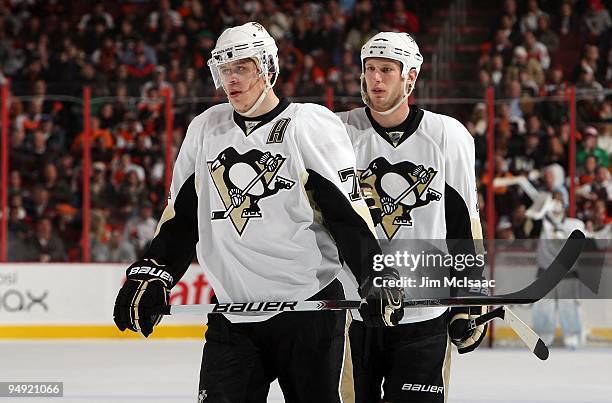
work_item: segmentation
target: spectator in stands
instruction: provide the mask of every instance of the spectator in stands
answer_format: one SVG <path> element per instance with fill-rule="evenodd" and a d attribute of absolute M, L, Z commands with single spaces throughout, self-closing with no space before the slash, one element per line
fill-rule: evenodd
<path fill-rule="evenodd" d="M 551 193 L 556 192 L 560 193 L 563 201 L 564 206 L 569 206 L 569 195 L 567 189 L 564 185 L 565 179 L 565 170 L 560 164 L 554 163 L 553 164 L 546 166 L 543 171 L 542 182 L 541 190 Z"/>
<path fill-rule="evenodd" d="M 42 218 L 37 221 L 35 233 L 26 241 L 26 247 L 28 260 L 45 263 L 52 262 L 62 262 L 67 260 L 64 245 L 61 239 L 53 232 L 51 220 L 48 218 Z"/>
<path fill-rule="evenodd" d="M 478 85 L 474 87 L 474 90 L 472 96 L 476 98 L 484 98 L 486 93 L 487 88 L 492 85 L 491 76 L 487 70 L 483 69 L 478 72 L 479 81 Z"/>
<path fill-rule="evenodd" d="M 145 195 L 145 190 L 144 175 L 140 176 L 136 170 L 132 169 L 126 172 L 122 182 L 117 192 L 117 195 L 121 203 L 138 204 Z"/>
<path fill-rule="evenodd" d="M 596 81 L 601 81 L 605 80 L 605 61 L 600 58 L 600 52 L 598 47 L 594 44 L 587 43 L 584 47 L 583 55 L 578 66 L 574 70 L 574 79 L 579 78 L 580 73 L 584 71 L 591 71 Z"/>
<path fill-rule="evenodd" d="M 9 185 L 8 194 L 9 198 L 14 195 L 18 195 L 23 197 L 29 194 L 25 188 L 24 189 L 23 183 L 22 176 L 19 170 L 11 170 L 9 173 Z"/>
<path fill-rule="evenodd" d="M 159 3 L 158 9 L 150 14 L 147 23 L 148 29 L 155 32 L 158 28 L 161 20 L 165 18 L 169 18 L 174 28 L 179 28 L 182 24 L 182 19 L 179 13 L 171 8 L 171 4 L 169 0 L 160 0 Z"/>
<path fill-rule="evenodd" d="M 123 231 L 118 230 L 113 230 L 112 234 L 107 246 L 108 250 L 108 253 L 106 261 L 111 262 L 117 262 L 128 263 L 134 261 L 137 257 L 136 251 L 133 245 L 129 242 L 124 239 Z"/>
<path fill-rule="evenodd" d="M 50 204 L 50 198 L 49 193 L 42 185 L 38 185 L 34 187 L 34 188 L 30 199 L 25 200 L 25 206 L 27 213 L 28 217 L 34 221 L 38 221 L 44 217 L 49 217 L 53 215 L 54 206 Z"/>
<path fill-rule="evenodd" d="M 584 139 L 582 142 L 581 147 L 578 151 L 576 155 L 576 165 L 582 165 L 586 159 L 587 155 L 592 155 L 596 157 L 597 164 L 606 168 L 609 168 L 609 157 L 607 153 L 603 150 L 597 146 L 597 130 L 594 126 L 589 126 L 584 129 Z"/>
<path fill-rule="evenodd" d="M 109 75 L 113 73 L 119 63 L 119 56 L 116 45 L 113 39 L 109 34 L 102 39 L 101 46 L 95 50 L 91 56 L 91 61 L 96 67 L 99 74 L 107 74 Z"/>
<path fill-rule="evenodd" d="M 513 232 L 512 224 L 507 216 L 502 216 L 499 220 L 496 228 L 496 232 L 495 239 L 506 241 L 511 241 L 515 239 L 514 230 Z"/>
<path fill-rule="evenodd" d="M 112 133 L 107 129 L 102 128 L 100 125 L 100 118 L 96 117 L 91 117 L 91 134 L 90 140 L 93 144 L 98 138 L 101 140 L 101 144 L 104 149 L 108 149 L 112 148 L 114 143 Z M 72 145 L 72 151 L 79 151 L 82 145 L 84 134 L 85 133 L 81 132 L 74 141 Z"/>
<path fill-rule="evenodd" d="M 533 233 L 534 227 L 534 223 L 531 219 L 526 216 L 527 207 L 522 203 L 515 206 L 512 212 L 511 218 L 511 222 L 513 235 L 515 239 L 527 239 L 532 238 L 537 235 Z"/>
<path fill-rule="evenodd" d="M 595 178 L 596 171 L 598 167 L 596 157 L 593 155 L 587 155 L 582 166 L 579 167 L 579 184 L 581 185 L 588 184 L 592 183 Z"/>
<path fill-rule="evenodd" d="M 93 31 L 96 24 L 103 24 L 108 30 L 112 30 L 114 27 L 114 21 L 112 15 L 105 10 L 104 1 L 95 1 L 92 12 L 83 15 L 78 24 L 79 31 L 84 32 L 89 30 Z"/>
<path fill-rule="evenodd" d="M 524 114 L 528 112 L 526 109 L 526 102 L 528 97 L 523 94 L 521 83 L 517 80 L 513 80 L 508 83 L 507 96 L 509 98 L 510 116 L 511 123 L 516 123 L 518 128 L 518 132 L 523 133 L 525 129 Z"/>
<path fill-rule="evenodd" d="M 539 62 L 543 70 L 547 70 L 550 66 L 550 58 L 548 50 L 543 43 L 538 41 L 533 31 L 526 31 L 523 35 L 523 44 L 528 54 L 528 59 L 534 59 Z"/>
<path fill-rule="evenodd" d="M 550 95 L 555 94 L 559 90 L 564 90 L 567 86 L 567 82 L 565 81 L 564 72 L 562 66 L 557 65 L 550 68 L 548 72 L 548 77 L 546 82 L 544 86 L 544 90 L 545 94 Z"/>
<path fill-rule="evenodd" d="M 78 216 L 78 210 L 70 204 L 64 203 L 56 205 L 56 216 L 53 223 L 56 230 L 65 246 L 70 261 L 78 261 L 80 257 L 81 246 L 82 228 L 81 217 Z"/>
<path fill-rule="evenodd" d="M 505 75 L 506 85 L 513 81 L 518 81 L 520 84 L 521 77 L 521 73 L 526 73 L 530 79 L 532 79 L 538 87 L 544 84 L 544 73 L 542 67 L 537 60 L 530 58 L 526 49 L 521 46 L 517 46 L 514 50 L 514 57 L 512 62 L 506 69 Z"/>
<path fill-rule="evenodd" d="M 525 138 L 524 146 L 523 150 L 516 155 L 513 161 L 512 168 L 512 172 L 519 174 L 527 174 L 535 170 L 539 170 L 543 167 L 545 157 L 542 145 L 542 137 L 533 132 L 528 132 Z"/>
<path fill-rule="evenodd" d="M 556 137 L 549 137 L 544 162 L 547 165 L 554 164 L 558 165 L 564 169 L 567 169 L 567 165 L 568 163 L 565 148 L 560 138 Z"/>
<path fill-rule="evenodd" d="M 578 32 L 579 24 L 577 17 L 573 13 L 573 9 L 571 0 L 565 0 L 561 5 L 560 11 L 560 15 L 557 19 L 554 25 L 556 33 L 557 32 L 562 36 L 567 36 Z"/>
<path fill-rule="evenodd" d="M 27 213 L 24 207 L 23 202 L 23 198 L 21 194 L 15 193 L 9 197 L 8 203 L 9 209 L 14 210 L 13 216 L 18 220 L 25 220 L 27 217 Z"/>
<path fill-rule="evenodd" d="M 97 161 L 92 164 L 93 175 L 91 181 L 90 188 L 92 204 L 93 207 L 101 208 L 110 204 L 111 204 L 115 195 L 112 186 L 108 180 L 106 164 L 100 161 Z"/>
<path fill-rule="evenodd" d="M 28 249 L 26 244 L 31 232 L 30 227 L 26 224 L 22 218 L 19 218 L 19 209 L 14 208 L 10 208 L 9 213 L 7 227 L 8 225 L 8 261 L 12 262 L 28 260 Z"/>
<path fill-rule="evenodd" d="M 301 89 L 301 93 L 305 95 L 316 95 L 324 93 L 325 75 L 323 71 L 316 63 L 312 55 L 308 54 L 304 56 L 302 71 L 298 74 L 298 82 L 297 86 Z"/>
<path fill-rule="evenodd" d="M 153 239 L 158 221 L 154 219 L 152 215 L 153 209 L 151 203 L 145 201 L 141 206 L 137 217 L 130 219 L 126 224 L 124 232 L 124 236 L 133 244 L 137 251 L 138 256 L 147 247 L 149 242 Z"/>
<path fill-rule="evenodd" d="M 527 0 L 527 11 L 522 17 L 520 21 L 520 28 L 522 33 L 529 31 L 535 31 L 538 27 L 538 18 L 543 17 L 548 18 L 548 14 L 541 10 L 537 0 Z"/>
<path fill-rule="evenodd" d="M 350 50 L 355 51 L 360 49 L 365 44 L 367 40 L 373 36 L 378 32 L 372 26 L 372 20 L 369 18 L 364 18 L 357 22 L 360 25 L 352 26 L 349 30 L 346 36 L 345 44 Z M 285 60 L 283 57 L 281 60 Z"/>
<path fill-rule="evenodd" d="M 549 53 L 554 54 L 559 47 L 559 38 L 557 34 L 551 29 L 550 24 L 550 18 L 547 14 L 543 14 L 538 17 L 537 22 L 537 29 L 531 31 L 535 31 L 538 41 L 545 45 L 549 52 Z"/>
<path fill-rule="evenodd" d="M 612 239 L 612 222 L 610 217 L 607 213 L 607 208 L 605 203 L 602 199 L 595 203 L 592 216 L 586 223 L 586 229 L 592 238 L 608 240 Z"/>
<path fill-rule="evenodd" d="M 166 69 L 163 65 L 158 65 L 153 71 L 153 76 L 152 80 L 145 83 L 142 88 L 141 93 L 141 97 L 144 98 L 150 97 L 149 92 L 151 89 L 155 88 L 159 97 L 171 96 L 172 98 L 174 91 L 172 85 L 166 79 Z"/>
<path fill-rule="evenodd" d="M 112 103 L 105 103 L 101 106 L 99 114 L 100 128 L 105 129 L 112 131 L 115 127 L 115 126 L 121 122 L 123 117 L 116 113 L 114 107 Z"/>
<path fill-rule="evenodd" d="M 90 239 L 91 259 L 95 262 L 103 262 L 108 261 L 109 253 L 107 245 L 110 238 L 111 228 L 107 223 L 105 213 L 103 209 L 95 209 L 91 211 Z"/>
<path fill-rule="evenodd" d="M 46 162 L 42 169 L 42 177 L 41 184 L 48 192 L 51 198 L 51 204 L 63 203 L 71 201 L 72 196 L 72 190 L 68 181 L 64 178 L 59 177 L 56 165 L 52 162 Z"/>
<path fill-rule="evenodd" d="M 492 50 L 493 53 L 498 54 L 502 56 L 505 64 L 509 63 L 512 57 L 513 51 L 513 44 L 508 38 L 504 30 L 500 29 L 495 32 L 493 41 Z"/>
<path fill-rule="evenodd" d="M 491 59 L 490 73 L 492 85 L 495 87 L 496 97 L 501 97 L 503 88 L 505 81 L 504 71 L 505 69 L 504 62 L 503 58 L 501 54 L 494 54 Z"/>
<path fill-rule="evenodd" d="M 399 32 L 408 32 L 412 34 L 418 33 L 420 29 L 420 22 L 417 16 L 410 11 L 406 10 L 404 1 L 400 0 L 394 0 L 392 4 L 392 9 L 384 14 L 385 21 L 389 24 L 392 30 Z"/>
<path fill-rule="evenodd" d="M 608 205 L 612 205 L 612 181 L 610 171 L 604 167 L 599 166 L 596 170 L 596 172 L 592 181 L 578 188 L 576 193 L 580 198 L 592 201 L 601 200 L 605 201 Z M 594 158 L 593 156 L 589 156 L 588 159 Z"/>
<path fill-rule="evenodd" d="M 606 33 L 612 26 L 612 21 L 609 12 L 600 0 L 588 0 L 588 8 L 583 18 L 582 23 L 587 33 L 590 37 L 597 38 Z"/>

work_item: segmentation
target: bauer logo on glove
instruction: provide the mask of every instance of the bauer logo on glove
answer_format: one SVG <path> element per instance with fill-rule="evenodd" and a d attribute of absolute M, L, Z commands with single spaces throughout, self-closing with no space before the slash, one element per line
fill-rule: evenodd
<path fill-rule="evenodd" d="M 128 278 L 118 293 L 114 309 L 114 321 L 119 330 L 123 331 L 127 329 L 142 333 L 146 338 L 152 333 L 153 329 L 161 320 L 162 316 L 157 313 L 164 307 L 168 305 L 170 289 L 173 285 L 173 277 L 167 270 L 166 266 L 152 259 L 143 259 L 129 266 L 126 272 Z"/>

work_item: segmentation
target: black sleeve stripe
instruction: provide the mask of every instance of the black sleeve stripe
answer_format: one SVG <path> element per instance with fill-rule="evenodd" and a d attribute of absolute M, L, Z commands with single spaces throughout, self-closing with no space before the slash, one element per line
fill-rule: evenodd
<path fill-rule="evenodd" d="M 349 201 L 334 184 L 316 172 L 308 169 L 309 176 L 305 189 L 313 191 L 313 200 L 321 210 L 324 224 L 335 241 L 342 259 L 346 262 L 360 285 L 370 274 L 372 270 L 372 264 L 374 255 L 382 253 L 377 240 L 362 217 L 355 211 Z"/>
<path fill-rule="evenodd" d="M 195 256 L 195 248 L 198 241 L 197 206 L 198 199 L 195 189 L 195 172 L 183 184 L 175 200 L 174 207 L 175 215 L 161 225 L 159 232 L 152 241 L 147 251 L 145 252 L 144 257 L 153 258 L 167 265 L 176 282 L 184 275 Z"/>
<path fill-rule="evenodd" d="M 465 201 L 454 188 L 447 184 L 445 186 L 445 207 L 446 237 L 447 245 L 449 254 L 453 255 L 476 256 L 477 251 L 484 251 L 482 243 L 483 239 L 474 239 L 472 232 L 472 221 Z M 485 266 L 476 266 L 467 272 L 463 272 L 455 270 L 451 270 L 451 275 L 456 276 L 460 275 L 462 276 L 467 275 L 473 278 L 482 278 Z"/>
<path fill-rule="evenodd" d="M 454 188 L 447 184 L 445 184 L 445 210 L 446 234 L 446 239 L 472 239 L 471 221 L 470 218 L 469 211 L 464 200 Z"/>

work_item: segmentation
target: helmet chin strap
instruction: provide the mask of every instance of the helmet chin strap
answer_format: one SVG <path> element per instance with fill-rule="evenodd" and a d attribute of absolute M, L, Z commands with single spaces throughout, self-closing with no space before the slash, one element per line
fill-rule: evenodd
<path fill-rule="evenodd" d="M 269 76 L 266 70 L 262 69 L 261 75 L 264 77 L 265 82 L 265 86 L 262 92 L 254 104 L 247 111 L 242 113 L 237 111 L 240 115 L 247 117 L 253 117 L 253 115 L 257 110 L 264 100 L 270 90 L 274 85 L 279 74 L 274 74 L 274 79 L 272 83 L 270 83 Z M 247 90 L 248 92 L 256 85 L 257 81 Z M 260 64 L 257 59 L 253 59 L 256 64 Z"/>
<path fill-rule="evenodd" d="M 237 112 L 241 115 L 247 117 L 252 117 L 263 101 L 272 87 L 274 85 L 270 84 L 269 79 L 266 74 L 265 81 L 265 86 L 262 92 L 256 101 L 251 108 L 245 112 Z M 247 90 L 249 91 L 256 85 L 254 84 Z"/>
<path fill-rule="evenodd" d="M 388 109 L 384 111 L 379 111 L 375 109 L 372 105 L 370 101 L 369 95 L 367 94 L 367 90 L 365 80 L 365 76 L 366 75 L 362 74 L 361 79 L 362 84 L 361 87 L 362 100 L 369 108 L 375 112 L 380 115 L 385 116 L 392 114 L 399 106 L 406 102 L 406 101 L 414 89 L 414 84 L 410 84 L 410 88 L 407 92 L 405 83 L 403 89 L 403 94 L 395 105 Z"/>

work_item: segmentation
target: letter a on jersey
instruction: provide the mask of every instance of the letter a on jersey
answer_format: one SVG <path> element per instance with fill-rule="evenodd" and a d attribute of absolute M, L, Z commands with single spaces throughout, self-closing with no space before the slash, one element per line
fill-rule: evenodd
<path fill-rule="evenodd" d="M 401 226 L 413 227 L 414 223 L 411 214 L 413 209 L 425 206 L 434 201 L 438 202 L 441 198 L 441 193 L 429 187 L 437 172 L 432 168 L 426 168 L 422 165 L 417 165 L 409 161 L 404 161 L 394 164 L 389 163 L 385 158 L 379 157 L 372 161 L 365 170 L 358 171 L 361 188 L 364 194 L 371 193 L 377 207 L 381 209 L 382 220 L 381 225 L 388 239 L 392 239 Z"/>
<path fill-rule="evenodd" d="M 282 190 L 287 190 L 292 188 L 295 182 L 277 175 L 280 168 L 286 159 L 279 154 L 275 156 L 270 153 L 254 149 L 242 154 L 232 147 L 228 147 L 218 155 L 216 159 L 207 163 L 215 186 L 226 209 L 212 212 L 212 220 L 221 220 L 229 218 L 237 231 L 241 236 L 250 218 L 263 218 L 264 215 L 259 204 L 262 199 L 272 196 Z"/>

